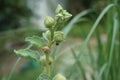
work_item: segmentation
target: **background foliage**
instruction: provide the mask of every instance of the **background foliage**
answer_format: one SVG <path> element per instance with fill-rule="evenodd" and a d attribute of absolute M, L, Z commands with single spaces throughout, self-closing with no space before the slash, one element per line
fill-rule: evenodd
<path fill-rule="evenodd" d="M 25 26 L 26 22 L 28 22 L 30 18 L 33 13 L 32 14 L 31 8 L 30 10 L 27 4 L 27 0 L 0 0 L 0 31 L 3 31 L 9 29 L 17 28 L 23 26 Z"/>

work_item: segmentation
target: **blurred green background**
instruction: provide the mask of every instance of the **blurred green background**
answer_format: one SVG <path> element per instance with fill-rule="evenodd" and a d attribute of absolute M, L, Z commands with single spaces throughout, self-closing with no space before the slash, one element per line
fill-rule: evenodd
<path fill-rule="evenodd" d="M 43 19 L 44 21 L 45 16 L 50 16 L 54 17 L 54 12 L 57 5 L 57 4 L 61 4 L 65 9 L 73 15 L 73 16 L 70 21 L 67 22 L 65 26 L 60 27 L 59 29 L 63 30 L 67 36 L 65 41 L 60 45 L 55 54 L 60 53 L 56 55 L 57 57 L 52 75 L 53 77 L 56 73 L 60 73 L 64 75 L 69 79 L 67 80 L 120 80 L 120 49 L 119 51 L 120 45 L 120 0 L 0 0 L 0 80 L 7 80 L 7 78 L 13 66 L 13 65 L 17 59 L 18 58 L 13 51 L 15 49 L 23 48 L 27 46 L 27 44 L 24 40 L 24 38 L 28 36 L 37 35 L 41 36 L 42 32 L 46 31 L 46 29 L 43 24 Z M 14 74 L 11 79 L 12 80 L 34 80 L 38 77 L 41 72 L 42 68 L 40 64 L 24 59 L 22 59 L 16 68 Z M 102 10 L 106 8 L 105 7 L 109 6 L 110 4 L 114 4 L 118 6 L 108 9 L 110 10 L 106 10 L 106 14 L 102 17 L 101 21 L 97 24 L 97 20 L 99 15 L 105 12 L 105 11 Z M 94 25 L 96 25 L 96 28 L 94 29 Z M 76 56 L 80 55 L 80 57 Z"/>

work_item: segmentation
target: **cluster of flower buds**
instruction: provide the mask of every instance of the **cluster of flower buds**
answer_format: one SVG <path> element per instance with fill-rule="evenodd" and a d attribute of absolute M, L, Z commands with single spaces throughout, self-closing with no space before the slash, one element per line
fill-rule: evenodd
<path fill-rule="evenodd" d="M 45 32 L 45 35 L 48 41 L 52 41 L 51 40 L 55 42 L 56 44 L 57 45 L 64 40 L 64 33 L 61 31 L 55 31 L 57 27 L 57 25 L 61 24 L 60 25 L 62 24 L 60 23 L 65 23 L 72 15 L 65 10 L 59 5 L 58 5 L 56 9 L 56 13 L 55 18 L 54 20 L 52 17 L 47 16 L 44 21 L 44 23 L 45 27 L 49 29 L 49 30 Z M 53 31 L 53 35 L 52 33 Z"/>
<path fill-rule="evenodd" d="M 61 5 L 58 5 L 56 10 L 56 14 L 55 19 L 58 23 L 63 23 L 67 21 L 68 21 L 68 20 L 72 15 L 62 8 Z"/>
<path fill-rule="evenodd" d="M 69 19 L 72 15 L 65 10 L 63 9 L 61 5 L 58 5 L 56 9 L 55 21 L 52 17 L 48 16 L 46 17 L 44 21 L 45 27 L 50 29 L 51 28 L 57 23 L 58 24 L 64 23 L 69 20 Z"/>

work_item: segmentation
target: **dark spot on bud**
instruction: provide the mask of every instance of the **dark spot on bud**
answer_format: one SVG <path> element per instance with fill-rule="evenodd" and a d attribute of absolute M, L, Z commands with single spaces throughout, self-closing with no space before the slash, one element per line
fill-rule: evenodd
<path fill-rule="evenodd" d="M 59 44 L 59 42 L 56 42 L 57 47 Z"/>

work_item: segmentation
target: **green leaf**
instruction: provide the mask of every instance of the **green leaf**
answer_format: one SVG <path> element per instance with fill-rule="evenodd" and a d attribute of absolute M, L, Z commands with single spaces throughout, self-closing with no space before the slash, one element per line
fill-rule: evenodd
<path fill-rule="evenodd" d="M 39 36 L 31 36 L 33 37 L 28 37 L 24 40 L 30 42 L 32 44 L 41 48 L 45 45 L 45 43 L 42 37 L 41 39 Z"/>
<path fill-rule="evenodd" d="M 14 51 L 18 56 L 32 60 L 37 61 L 39 60 L 40 56 L 39 52 L 28 49 L 22 49 L 18 50 L 14 50 Z"/>
<path fill-rule="evenodd" d="M 37 80 L 53 80 L 46 74 L 41 74 Z"/>
<path fill-rule="evenodd" d="M 45 33 L 42 34 L 42 35 L 44 39 L 48 42 L 49 42 L 49 41 Z"/>

